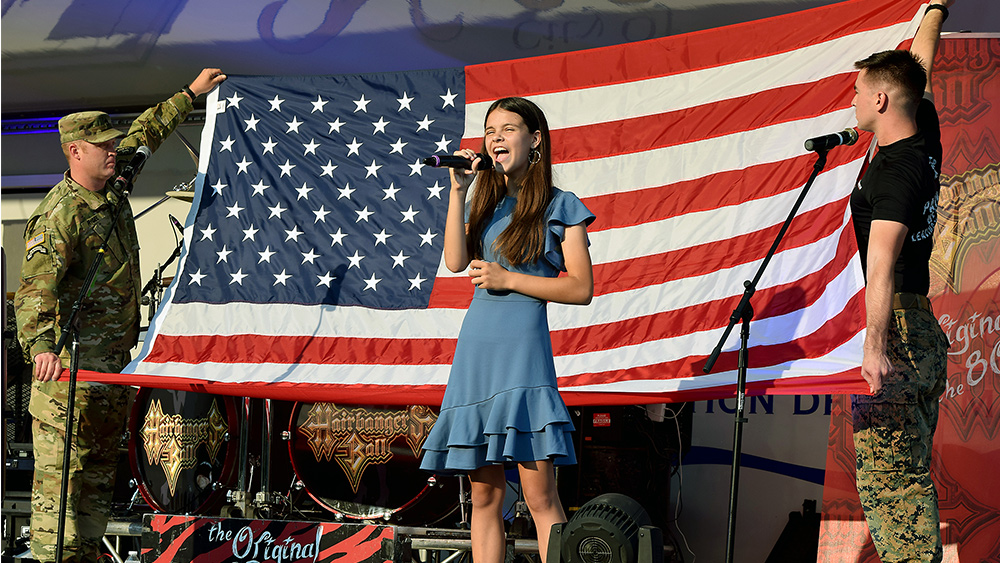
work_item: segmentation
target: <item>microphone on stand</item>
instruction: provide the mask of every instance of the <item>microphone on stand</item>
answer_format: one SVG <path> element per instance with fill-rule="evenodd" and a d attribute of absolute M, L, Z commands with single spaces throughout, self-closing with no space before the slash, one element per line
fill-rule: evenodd
<path fill-rule="evenodd" d="M 124 190 L 126 186 L 130 184 L 136 175 L 140 172 L 149 156 L 152 154 L 150 149 L 145 146 L 139 146 L 136 150 L 135 154 L 129 162 L 124 168 L 119 176 L 115 179 L 114 184 L 115 189 L 120 190 Z"/>
<path fill-rule="evenodd" d="M 168 218 L 175 229 L 182 235 L 184 234 L 184 230 L 182 224 L 172 214 L 168 214 Z"/>
<path fill-rule="evenodd" d="M 452 155 L 435 155 L 422 160 L 424 165 L 435 167 L 444 167 L 460 169 L 472 169 L 473 160 L 464 157 Z M 487 155 L 478 152 L 477 157 L 481 160 L 475 170 L 489 170 L 495 168 L 492 159 Z"/>
<path fill-rule="evenodd" d="M 852 145 L 858 140 L 859 136 L 857 130 L 853 128 L 848 128 L 841 132 L 813 138 L 806 140 L 804 144 L 805 149 L 809 151 L 825 151 L 840 145 Z"/>

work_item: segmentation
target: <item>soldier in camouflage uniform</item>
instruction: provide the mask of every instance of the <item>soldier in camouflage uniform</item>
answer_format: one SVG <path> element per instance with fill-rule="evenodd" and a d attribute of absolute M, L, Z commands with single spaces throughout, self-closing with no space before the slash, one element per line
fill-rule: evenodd
<path fill-rule="evenodd" d="M 909 51 L 884 51 L 854 64 L 859 70 L 853 103 L 860 129 L 875 132 L 879 148 L 851 196 L 851 208 L 866 284 L 867 327 L 861 371 L 873 394 L 851 396 L 859 498 L 877 551 L 883 563 L 910 561 L 942 561 L 942 549 L 936 491 L 930 472 L 932 441 L 938 418 L 938 400 L 945 387 L 948 340 L 935 318 L 926 295 L 929 289 L 929 259 L 932 249 L 942 150 L 938 121 L 931 94 L 931 69 L 942 25 L 952 0 L 931 0 Z"/>
<path fill-rule="evenodd" d="M 190 86 L 138 116 L 127 134 L 113 128 L 106 113 L 82 112 L 63 117 L 58 124 L 61 145 L 70 167 L 62 181 L 51 190 L 29 219 L 25 231 L 26 251 L 15 301 L 19 340 L 35 367 L 29 409 L 32 415 L 35 464 L 32 498 L 31 547 L 35 559 L 55 562 L 63 459 L 68 383 L 59 377 L 69 364 L 69 344 L 59 356 L 54 353 L 61 329 L 114 218 L 114 208 L 122 196 L 111 182 L 143 144 L 155 151 L 191 111 L 194 98 L 209 91 L 226 78 L 219 69 L 204 69 Z M 100 554 L 100 541 L 106 529 L 118 460 L 118 448 L 126 419 L 127 388 L 79 381 L 76 391 L 74 439 L 71 451 L 63 561 L 96 561 Z M 119 372 L 128 364 L 131 349 L 138 343 L 140 278 L 137 234 L 131 208 L 126 204 L 79 317 L 80 369 L 110 373 Z"/>

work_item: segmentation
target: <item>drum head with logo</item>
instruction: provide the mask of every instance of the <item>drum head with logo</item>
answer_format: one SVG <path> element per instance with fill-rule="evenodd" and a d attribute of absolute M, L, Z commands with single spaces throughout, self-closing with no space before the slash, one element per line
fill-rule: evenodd
<path fill-rule="evenodd" d="M 458 505 L 458 477 L 438 477 L 419 469 L 421 447 L 437 417 L 436 411 L 426 406 L 392 407 L 342 406 L 332 403 L 297 403 L 291 420 L 289 450 L 294 469 L 309 495 L 322 507 L 340 516 L 362 520 L 383 520 L 412 526 L 431 525 L 441 521 L 454 512 Z"/>
<path fill-rule="evenodd" d="M 226 489 L 232 485 L 237 462 L 238 420 L 233 398 L 193 392 L 143 388 L 138 391 L 129 422 L 129 450 L 130 462 L 141 495 L 154 510 L 174 514 L 205 514 L 218 508 L 225 497 Z"/>

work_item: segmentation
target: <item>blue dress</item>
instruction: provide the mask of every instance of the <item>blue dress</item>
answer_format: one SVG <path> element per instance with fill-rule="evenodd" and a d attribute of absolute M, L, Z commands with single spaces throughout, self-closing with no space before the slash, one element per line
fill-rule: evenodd
<path fill-rule="evenodd" d="M 573 427 L 568 411 L 558 392 L 546 311 L 546 302 L 515 292 L 477 289 L 462 325 L 440 414 L 425 443 L 421 468 L 440 474 L 465 473 L 486 465 L 550 459 L 558 466 L 577 463 L 571 435 Z M 565 268 L 561 247 L 566 226 L 592 222 L 595 217 L 574 194 L 554 188 L 554 197 L 546 213 L 546 237 L 543 257 L 534 263 L 512 267 L 492 250 L 494 240 L 509 224 L 516 199 L 508 196 L 498 205 L 483 237 L 484 260 L 499 263 L 511 271 L 554 278 Z"/>

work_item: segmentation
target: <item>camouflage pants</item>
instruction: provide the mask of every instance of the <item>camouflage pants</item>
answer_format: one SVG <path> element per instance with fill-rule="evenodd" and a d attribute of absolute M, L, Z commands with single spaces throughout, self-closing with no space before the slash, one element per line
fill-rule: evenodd
<path fill-rule="evenodd" d="M 106 530 L 119 456 L 119 447 L 127 414 L 129 389 L 125 387 L 79 382 L 76 390 L 74 416 L 74 433 L 71 450 L 63 554 L 63 561 L 96 561 L 100 554 L 101 540 Z M 31 548 L 34 558 L 44 562 L 55 562 L 62 474 L 66 413 L 69 385 L 64 382 L 45 382 L 33 381 L 29 410 L 33 416 L 33 436 L 35 463 L 32 495 Z"/>
<path fill-rule="evenodd" d="M 857 458 L 857 485 L 861 502 L 875 547 L 883 563 L 911 561 L 942 561 L 942 551 L 936 490 L 930 474 L 932 441 L 938 418 L 938 400 L 945 387 L 948 340 L 932 313 L 926 309 L 894 309 L 895 324 L 890 324 L 888 354 L 895 370 L 883 380 L 882 390 L 872 396 L 852 395 L 853 432 Z"/>

